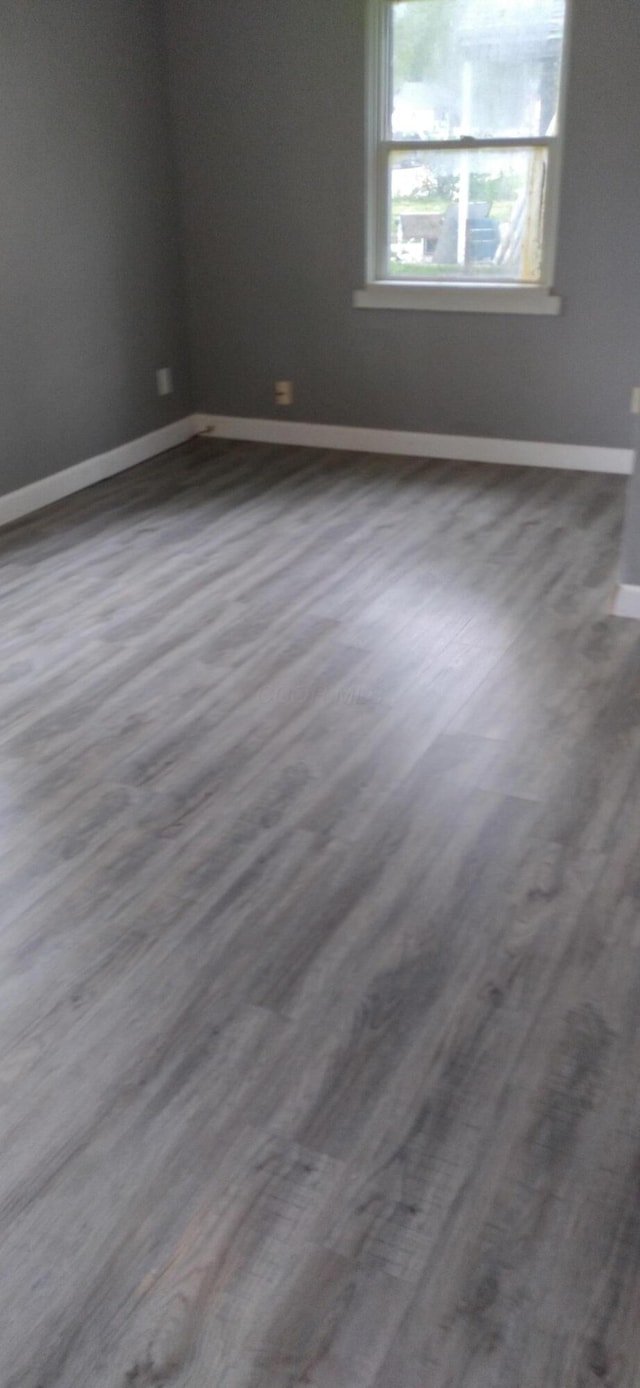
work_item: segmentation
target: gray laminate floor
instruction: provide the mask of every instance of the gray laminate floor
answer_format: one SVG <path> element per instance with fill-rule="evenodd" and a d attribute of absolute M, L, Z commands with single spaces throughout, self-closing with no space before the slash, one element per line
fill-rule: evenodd
<path fill-rule="evenodd" d="M 0 779 L 2 922 L 0 937 L 0 1385 L 4 1388 L 609 1388 L 638 1388 L 640 1366 L 640 625 L 606 616 L 617 556 L 624 485 L 618 478 L 199 443 L 93 489 L 1 535 Z"/>

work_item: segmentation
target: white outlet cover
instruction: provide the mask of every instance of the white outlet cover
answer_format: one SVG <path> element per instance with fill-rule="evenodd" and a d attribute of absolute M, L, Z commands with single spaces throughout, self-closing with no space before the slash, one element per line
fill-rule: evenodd
<path fill-rule="evenodd" d="M 166 396 L 173 393 L 173 373 L 171 367 L 165 367 L 157 370 L 156 374 L 157 388 L 157 392 L 159 396 Z"/>

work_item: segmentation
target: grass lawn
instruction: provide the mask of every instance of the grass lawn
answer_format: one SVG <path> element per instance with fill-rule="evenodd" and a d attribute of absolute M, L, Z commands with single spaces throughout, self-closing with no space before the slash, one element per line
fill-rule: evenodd
<path fill-rule="evenodd" d="M 392 217 L 411 214 L 437 214 L 444 215 L 450 203 L 442 199 L 419 199 L 406 197 L 394 199 L 391 205 Z M 509 222 L 515 206 L 515 201 L 496 201 L 491 205 L 490 216 L 500 222 Z"/>
<path fill-rule="evenodd" d="M 392 216 L 412 214 L 444 214 L 449 204 L 443 199 L 428 200 L 406 197 L 394 199 L 392 203 Z"/>

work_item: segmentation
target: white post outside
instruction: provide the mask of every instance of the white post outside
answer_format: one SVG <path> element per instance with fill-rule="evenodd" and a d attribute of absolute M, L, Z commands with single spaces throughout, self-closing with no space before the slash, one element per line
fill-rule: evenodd
<path fill-rule="evenodd" d="M 457 248 L 457 265 L 465 266 L 467 253 L 467 227 L 470 199 L 470 154 L 464 151 L 460 159 Z M 461 131 L 462 136 L 471 134 L 472 68 L 470 60 L 465 60 L 462 75 Z"/>

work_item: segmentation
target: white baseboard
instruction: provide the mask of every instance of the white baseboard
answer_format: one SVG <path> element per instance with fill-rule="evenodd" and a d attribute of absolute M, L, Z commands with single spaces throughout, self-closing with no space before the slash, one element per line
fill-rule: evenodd
<path fill-rule="evenodd" d="M 620 617 L 626 617 L 640 619 L 640 585 L 619 584 L 617 588 L 613 603 L 613 614 Z"/>
<path fill-rule="evenodd" d="M 500 463 L 631 475 L 634 463 L 633 450 L 408 432 L 274 420 L 196 414 L 188 416 L 137 439 L 89 459 L 0 497 L 0 526 L 8 524 L 74 493 L 182 444 L 195 434 L 207 432 L 221 438 L 289 445 L 478 462 Z M 634 596 L 640 589 L 627 585 L 621 585 L 617 602 L 634 604 Z M 618 615 L 640 615 L 639 611 L 624 612 L 616 605 Z"/>
<path fill-rule="evenodd" d="M 200 414 L 193 417 L 199 432 L 208 432 L 221 438 L 299 446 L 479 462 L 577 470 L 626 475 L 633 471 L 634 451 L 630 449 L 497 439 L 305 423 L 286 420 L 254 419 Z"/>
<path fill-rule="evenodd" d="M 29 514 L 183 443 L 199 431 L 195 417 L 188 416 L 137 439 L 89 459 L 0 497 L 0 525 L 6 525 Z"/>

